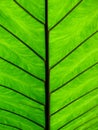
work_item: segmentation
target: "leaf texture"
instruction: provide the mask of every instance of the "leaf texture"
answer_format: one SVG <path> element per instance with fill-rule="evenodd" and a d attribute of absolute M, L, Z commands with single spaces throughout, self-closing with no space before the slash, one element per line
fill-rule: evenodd
<path fill-rule="evenodd" d="M 30 0 L 1 0 L 0 3 L 0 130 L 59 130 L 97 130 L 98 128 L 98 86 L 98 0 L 61 0 L 38 0 L 34 1 Z"/>

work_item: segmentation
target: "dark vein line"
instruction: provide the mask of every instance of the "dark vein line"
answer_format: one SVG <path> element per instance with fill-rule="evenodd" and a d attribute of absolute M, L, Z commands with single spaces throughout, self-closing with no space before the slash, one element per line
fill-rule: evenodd
<path fill-rule="evenodd" d="M 96 105 L 94 106 L 88 110 L 76 117 L 69 121 L 59 128 L 56 130 L 61 130 L 61 129 L 69 124 L 73 121 L 79 118 L 87 113 L 93 109 L 98 106 L 98 105 Z"/>
<path fill-rule="evenodd" d="M 44 24 L 44 23 L 33 15 L 25 8 L 15 0 L 12 0 L 22 9 L 29 15 L 33 18 L 38 22 L 42 24 Z"/>
<path fill-rule="evenodd" d="M 14 92 L 23 96 L 28 99 L 37 103 L 41 105 L 45 105 L 44 104 L 28 96 L 14 89 L 4 85 L 0 84 L 0 87 L 2 87 L 10 90 Z M 38 108 L 36 109 L 43 110 L 39 108 Z"/>
<path fill-rule="evenodd" d="M 9 61 L 2 57 L 0 57 L 0 59 L 1 59 L 10 64 L 21 70 L 31 76 L 43 82 L 46 82 L 44 80 L 32 74 L 19 66 L 15 64 L 10 61 Z"/>
<path fill-rule="evenodd" d="M 49 62 L 49 39 L 48 24 L 48 0 L 45 0 L 45 55 L 46 59 L 45 64 L 45 130 L 50 130 L 50 115 L 49 117 L 50 113 L 50 83 L 49 85 L 50 81 L 50 77 Z"/>
<path fill-rule="evenodd" d="M 15 38 L 19 41 L 24 45 L 37 56 L 43 61 L 45 61 L 45 59 L 33 49 L 26 43 L 13 33 L 5 27 L 4 26 L 0 24 L 0 28 L 1 27 L 9 33 Z"/>
<path fill-rule="evenodd" d="M 62 19 L 61 17 L 61 20 L 60 20 L 53 26 L 48 30 L 50 31 L 56 27 L 58 24 L 59 26 L 59 22 L 60 24 L 68 15 L 69 17 L 70 12 L 71 14 L 75 8 L 79 6 L 78 5 L 84 0 L 80 0 L 70 11 L 66 14 L 65 15 Z"/>
<path fill-rule="evenodd" d="M 98 64 L 98 62 L 96 62 L 96 63 L 92 65 L 78 74 L 68 81 L 59 87 L 55 89 L 52 91 L 50 92 L 53 93 L 62 88 L 63 87 L 64 87 L 69 83 L 84 73 L 89 70 L 93 67 Z"/>
<path fill-rule="evenodd" d="M 97 118 L 98 116 L 96 116 L 90 119 L 78 126 L 79 127 L 74 128 L 74 130 L 76 130 L 80 127 L 83 126 L 89 122 Z"/>
<path fill-rule="evenodd" d="M 0 123 L 0 124 L 5 126 L 14 128 L 19 130 L 23 130 L 22 129 L 12 125 L 3 123 Z"/>
<path fill-rule="evenodd" d="M 0 108 L 0 110 L 8 112 L 18 116 L 23 118 L 39 126 L 43 128 L 45 127 L 40 124 L 34 121 L 27 117 L 17 113 L 3 108 Z"/>
<path fill-rule="evenodd" d="M 56 111 L 49 116 L 52 116 L 56 114 L 70 105 L 77 101 L 86 96 L 97 89 L 98 89 L 98 87 L 97 87 L 93 89 L 84 94 L 70 102 L 61 108 Z"/>
<path fill-rule="evenodd" d="M 88 37 L 77 46 L 72 50 L 65 56 L 55 64 L 50 68 L 50 70 L 57 66 L 58 64 L 64 60 L 76 50 L 87 41 L 97 33 L 98 33 L 98 31 L 95 32 Z"/>

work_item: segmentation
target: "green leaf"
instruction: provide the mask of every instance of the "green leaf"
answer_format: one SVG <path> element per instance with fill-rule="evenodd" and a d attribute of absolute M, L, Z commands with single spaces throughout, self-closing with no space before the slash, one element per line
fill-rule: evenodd
<path fill-rule="evenodd" d="M 45 0 L 1 0 L 0 3 L 0 130 L 45 130 L 93 130 L 91 129 L 98 130 L 98 110 L 97 106 L 98 94 L 98 0 L 72 0 L 74 1 L 68 0 L 50 0 L 43 1 Z"/>

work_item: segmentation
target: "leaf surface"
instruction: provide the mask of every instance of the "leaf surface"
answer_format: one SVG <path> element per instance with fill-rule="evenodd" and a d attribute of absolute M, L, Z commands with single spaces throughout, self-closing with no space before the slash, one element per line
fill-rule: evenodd
<path fill-rule="evenodd" d="M 98 112 L 97 108 L 98 94 L 98 0 L 72 0 L 74 1 L 68 0 L 63 1 L 59 0 L 48 0 L 50 1 L 38 0 L 34 1 L 30 0 L 1 0 L 0 3 L 0 129 L 3 130 L 45 130 L 86 130 L 98 129 Z"/>

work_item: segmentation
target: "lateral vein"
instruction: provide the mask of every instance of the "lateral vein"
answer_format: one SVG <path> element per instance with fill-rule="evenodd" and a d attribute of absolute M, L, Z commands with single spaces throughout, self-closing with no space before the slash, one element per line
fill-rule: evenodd
<path fill-rule="evenodd" d="M 55 92 L 63 87 L 64 87 L 69 83 L 84 73 L 89 70 L 93 67 L 98 64 L 98 62 L 96 62 L 96 63 L 90 66 L 75 76 L 66 82 L 62 85 L 58 87 L 52 91 L 51 90 L 51 94 Z"/>
<path fill-rule="evenodd" d="M 25 8 L 20 4 L 16 1 L 18 0 L 13 0 L 15 3 L 16 4 L 22 9 L 29 15 L 33 18 L 38 22 L 44 25 L 44 23 L 33 15 Z"/>
<path fill-rule="evenodd" d="M 31 76 L 41 81 L 42 82 L 46 82 L 44 80 L 36 76 L 24 69 L 17 65 L 6 59 L 2 57 L 0 57 L 0 59 L 12 65 L 26 73 Z"/>
<path fill-rule="evenodd" d="M 44 106 L 44 104 L 28 96 L 23 93 L 16 90 L 7 86 L 0 84 L 0 87 L 3 87 L 17 93 L 18 94 L 19 94 L 30 100 L 35 102 L 39 104 Z"/>
<path fill-rule="evenodd" d="M 26 43 L 13 33 L 5 27 L 4 26 L 0 24 L 0 28 L 1 27 L 10 34 L 24 45 L 37 56 L 43 61 L 45 61 L 45 59 L 32 48 Z"/>
<path fill-rule="evenodd" d="M 61 130 L 61 129 L 69 124 L 73 121 L 79 118 L 87 113 L 93 109 L 98 106 L 98 105 L 96 105 L 94 106 L 88 110 L 76 117 L 69 121 L 65 124 L 56 130 Z"/>
<path fill-rule="evenodd" d="M 52 116 L 56 114 L 70 105 L 84 97 L 91 93 L 97 89 L 98 89 L 98 87 L 97 87 L 93 89 L 80 96 L 67 104 L 53 113 L 49 116 Z"/>
<path fill-rule="evenodd" d="M 80 0 L 70 11 L 66 14 L 65 15 L 62 19 L 61 17 L 61 20 L 60 20 L 53 26 L 48 30 L 50 31 L 52 30 L 56 27 L 58 27 L 56 26 L 60 24 L 58 23 L 61 23 L 68 15 L 69 17 L 69 14 L 73 12 L 73 10 L 84 0 Z"/>
<path fill-rule="evenodd" d="M 87 41 L 91 38 L 97 33 L 98 33 L 98 31 L 97 31 L 93 33 L 89 36 L 77 46 L 73 49 L 66 55 L 60 60 L 51 67 L 50 66 L 50 70 L 51 70 L 55 67 L 60 63 L 63 61 L 76 50 L 81 46 Z"/>
<path fill-rule="evenodd" d="M 3 125 L 14 128 L 19 130 L 23 130 L 22 129 L 12 125 L 3 123 L 0 122 L 1 125 Z"/>
<path fill-rule="evenodd" d="M 2 108 L 0 108 L 0 110 L 8 112 L 18 116 L 23 118 L 39 126 L 43 128 L 45 127 L 40 124 L 34 121 L 29 118 L 15 112 Z"/>

